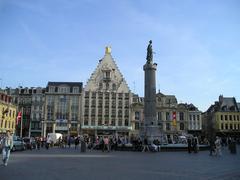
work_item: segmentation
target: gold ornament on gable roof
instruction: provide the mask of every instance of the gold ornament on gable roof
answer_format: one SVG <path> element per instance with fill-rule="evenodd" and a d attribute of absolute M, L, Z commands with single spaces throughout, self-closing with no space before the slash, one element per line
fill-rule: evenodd
<path fill-rule="evenodd" d="M 105 54 L 111 54 L 111 47 L 109 46 L 108 45 L 105 49 Z"/>

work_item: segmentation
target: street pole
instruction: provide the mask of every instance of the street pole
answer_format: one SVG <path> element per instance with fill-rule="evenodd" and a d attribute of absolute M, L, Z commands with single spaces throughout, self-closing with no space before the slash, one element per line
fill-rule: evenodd
<path fill-rule="evenodd" d="M 30 139 L 31 135 L 31 120 L 30 118 L 29 128 L 29 132 L 28 136 Z"/>

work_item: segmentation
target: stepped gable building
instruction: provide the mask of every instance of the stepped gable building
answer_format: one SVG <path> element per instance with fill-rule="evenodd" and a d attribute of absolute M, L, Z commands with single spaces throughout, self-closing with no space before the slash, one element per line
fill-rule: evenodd
<path fill-rule="evenodd" d="M 240 114 L 239 103 L 237 103 L 235 98 L 233 97 L 223 97 L 223 95 L 219 95 L 219 100 L 214 103 L 216 104 L 211 105 L 206 112 L 203 113 L 203 125 L 204 131 L 206 135 L 209 139 L 214 139 L 216 135 L 224 137 L 228 136 L 233 137 L 240 137 Z"/>
<path fill-rule="evenodd" d="M 92 135 L 121 135 L 129 135 L 131 129 L 130 107 L 132 96 L 132 94 L 123 76 L 119 70 L 111 54 L 111 48 L 107 46 L 104 57 L 100 60 L 98 65 L 94 72 L 93 72 L 84 89 L 82 107 L 83 111 L 82 122 L 82 129 L 84 134 Z"/>
<path fill-rule="evenodd" d="M 65 135 L 78 135 L 80 132 L 81 118 L 81 106 L 82 82 L 48 82 L 45 94 L 45 102 L 44 107 L 45 111 L 44 116 L 43 126 L 42 130 L 43 130 L 42 134 L 45 138 L 48 133 L 53 133 L 57 132 L 61 133 Z"/>

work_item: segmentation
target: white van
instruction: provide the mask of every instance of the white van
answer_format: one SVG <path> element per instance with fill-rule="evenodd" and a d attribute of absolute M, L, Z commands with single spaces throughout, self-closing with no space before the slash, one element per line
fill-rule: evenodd
<path fill-rule="evenodd" d="M 60 137 L 62 140 L 63 136 L 61 133 L 48 133 L 47 137 L 47 141 L 50 141 L 51 143 L 56 144 L 58 141 Z"/>

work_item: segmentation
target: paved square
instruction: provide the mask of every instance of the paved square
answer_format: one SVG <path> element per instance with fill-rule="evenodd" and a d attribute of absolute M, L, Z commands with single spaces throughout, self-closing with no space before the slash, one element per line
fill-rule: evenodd
<path fill-rule="evenodd" d="M 217 179 L 240 179 L 240 154 L 234 155 L 230 154 L 226 148 L 223 151 L 223 157 L 210 157 L 208 151 L 202 151 L 197 154 L 189 154 L 186 152 L 164 152 L 156 153 L 126 152 L 116 151 L 118 152 L 103 153 L 100 151 L 96 151 L 84 153 L 80 153 L 80 151 L 73 148 L 69 149 L 62 149 L 54 148 L 49 150 L 44 149 L 38 150 L 18 152 L 12 153 L 8 166 L 4 168 L 1 164 L 0 171 L 0 180 L 14 180 L 18 179 L 29 180 L 64 180 L 68 179 L 99 180 L 121 180 L 129 179 L 133 180 L 170 179 L 192 179 L 196 180 Z M 238 151 L 240 148 L 238 145 Z"/>

